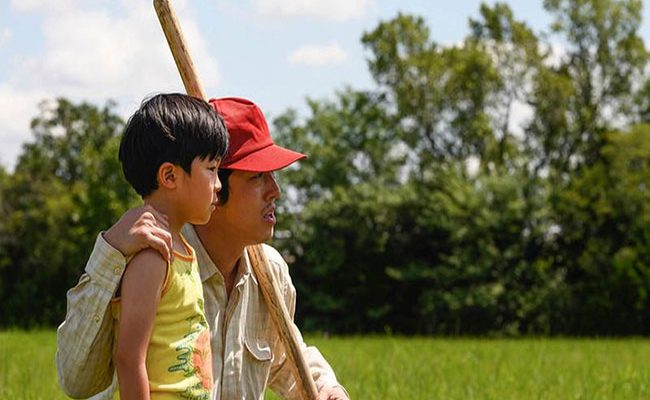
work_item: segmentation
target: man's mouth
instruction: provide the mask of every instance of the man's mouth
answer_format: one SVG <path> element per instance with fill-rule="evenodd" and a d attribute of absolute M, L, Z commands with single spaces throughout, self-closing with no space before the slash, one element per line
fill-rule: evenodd
<path fill-rule="evenodd" d="M 276 223 L 275 211 L 275 207 L 271 207 L 267 209 L 263 215 L 263 219 L 267 222 L 274 224 Z"/>

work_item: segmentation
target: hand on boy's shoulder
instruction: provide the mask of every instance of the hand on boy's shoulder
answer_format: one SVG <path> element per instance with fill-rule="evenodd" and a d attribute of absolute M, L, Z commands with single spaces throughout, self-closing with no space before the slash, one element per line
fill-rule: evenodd
<path fill-rule="evenodd" d="M 137 208 L 131 209 L 124 213 L 116 223 L 104 233 L 104 239 L 113 247 L 119 251 L 127 258 L 146 248 L 152 248 L 159 252 L 161 256 L 171 261 L 172 247 L 172 238 L 169 228 L 167 217 L 165 214 L 158 211 L 148 204 Z"/>

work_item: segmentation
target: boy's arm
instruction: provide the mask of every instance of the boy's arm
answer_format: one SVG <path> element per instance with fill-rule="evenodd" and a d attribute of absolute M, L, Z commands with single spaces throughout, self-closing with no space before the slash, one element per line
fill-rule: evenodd
<path fill-rule="evenodd" d="M 92 396 L 107 388 L 111 384 L 114 371 L 112 359 L 113 333 L 113 320 L 108 313 L 110 301 L 116 291 L 126 264 L 125 257 L 133 254 L 147 244 L 164 254 L 169 255 L 171 247 L 171 236 L 168 231 L 167 217 L 148 206 L 143 206 L 126 212 L 115 225 L 105 233 L 98 236 L 95 246 L 77 286 L 67 292 L 68 301 L 66 319 L 57 329 L 57 347 L 56 360 L 59 383 L 65 393 L 74 398 L 83 398 Z"/>
<path fill-rule="evenodd" d="M 115 359 L 121 400 L 137 399 L 149 399 L 149 386 L 146 365 L 147 350 L 153 326 L 157 308 L 167 273 L 167 262 L 155 250 L 147 249 L 137 254 L 130 262 L 124 274 L 121 286 L 121 297 L 120 326 L 116 344 Z"/>

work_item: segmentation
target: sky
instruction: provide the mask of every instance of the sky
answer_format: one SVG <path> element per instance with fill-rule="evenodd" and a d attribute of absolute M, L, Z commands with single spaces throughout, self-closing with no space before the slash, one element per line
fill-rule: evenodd
<path fill-rule="evenodd" d="M 292 107 L 304 116 L 307 98 L 328 99 L 347 86 L 357 89 L 370 89 L 375 86 L 367 68 L 367 54 L 360 42 L 361 35 L 401 12 L 423 17 L 435 42 L 449 45 L 461 42 L 469 34 L 468 19 L 478 17 L 481 0 L 193 0 L 175 0 L 173 3 L 205 91 L 209 97 L 240 96 L 258 103 L 269 119 Z M 150 0 L 0 0 L 0 164 L 12 171 L 23 142 L 33 141 L 29 125 L 31 119 L 39 114 L 39 103 L 61 97 L 103 105 L 109 98 L 117 102 L 116 112 L 126 119 L 145 97 L 162 92 L 184 92 L 183 87 Z M 516 18 L 525 21 L 537 32 L 547 30 L 552 18 L 542 9 L 542 0 L 509 1 Z M 650 14 L 644 9 L 643 39 L 650 39 Z"/>

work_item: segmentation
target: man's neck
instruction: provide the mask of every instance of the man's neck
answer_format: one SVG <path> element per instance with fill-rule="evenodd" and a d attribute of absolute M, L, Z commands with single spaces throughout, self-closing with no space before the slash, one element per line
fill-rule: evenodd
<path fill-rule="evenodd" d="M 200 240 L 211 259 L 224 278 L 227 283 L 232 282 L 237 272 L 238 261 L 242 256 L 245 246 L 237 243 L 230 239 L 233 237 L 227 233 L 222 231 L 218 226 L 212 226 L 209 222 L 207 225 L 195 226 L 195 229 Z"/>

